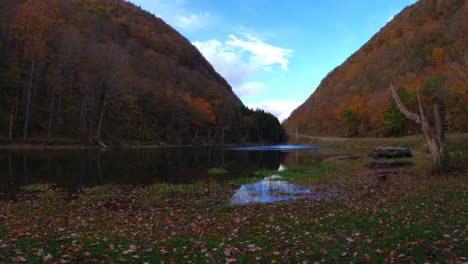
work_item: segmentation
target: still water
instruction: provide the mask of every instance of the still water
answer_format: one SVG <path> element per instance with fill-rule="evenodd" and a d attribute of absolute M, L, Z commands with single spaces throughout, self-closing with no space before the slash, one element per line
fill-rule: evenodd
<path fill-rule="evenodd" d="M 291 183 L 284 181 L 280 175 L 271 175 L 256 183 L 241 185 L 235 192 L 230 201 L 231 204 L 265 203 L 287 200 L 293 200 L 303 198 L 324 199 L 335 195 L 335 191 L 331 190 L 326 192 L 314 192 L 314 186 L 304 186 Z"/>
<path fill-rule="evenodd" d="M 227 183 L 234 178 L 254 176 L 255 172 L 262 169 L 275 170 L 303 164 L 307 160 L 321 160 L 337 153 L 315 146 L 299 146 L 283 145 L 277 146 L 243 147 L 194 147 L 139 149 L 80 150 L 46 150 L 24 151 L 0 151 L 0 185 L 4 191 L 17 189 L 21 186 L 37 183 L 51 183 L 66 187 L 89 186 L 111 184 L 145 185 L 156 183 L 207 183 L 215 181 L 221 183 Z M 287 193 L 282 187 L 293 191 L 293 186 L 276 179 L 273 184 L 268 185 L 273 187 L 272 191 L 276 190 L 282 193 Z M 267 196 L 271 194 L 264 186 L 266 179 L 255 186 L 241 185 L 240 189 L 261 189 Z M 209 175 L 208 170 L 214 167 L 221 167 L 229 172 L 223 175 Z M 311 190 L 299 190 L 300 195 L 312 195 Z M 274 201 L 271 197 L 264 201 Z M 254 201 L 263 202 L 257 197 Z M 233 203 L 242 203 L 237 200 Z"/>

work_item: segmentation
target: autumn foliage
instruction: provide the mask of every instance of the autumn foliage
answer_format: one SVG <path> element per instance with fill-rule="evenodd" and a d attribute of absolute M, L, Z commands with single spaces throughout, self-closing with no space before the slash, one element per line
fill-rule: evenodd
<path fill-rule="evenodd" d="M 468 43 L 467 2 L 462 0 L 421 0 L 404 10 L 384 27 L 368 42 L 345 62 L 330 73 L 305 103 L 295 110 L 285 123 L 286 129 L 294 129 L 298 128 L 300 132 L 321 135 L 335 135 L 340 136 L 349 135 L 350 123 L 342 114 L 346 108 L 355 115 L 354 136 L 404 135 L 418 133 L 419 129 L 407 121 L 402 121 L 398 113 L 396 113 L 388 87 L 392 83 L 409 93 L 408 98 L 413 98 L 416 87 L 428 86 L 436 78 L 444 81 L 437 83 L 437 91 L 443 91 L 445 124 L 447 132 L 466 132 L 468 128 Z M 426 101 L 430 101 L 434 94 L 429 91 L 423 95 Z M 417 106 L 414 102 L 410 102 L 406 105 Z"/>
<path fill-rule="evenodd" d="M 234 93 L 229 85 L 185 38 L 160 19 L 132 4 L 119 0 L 2 0 L 0 4 L 0 138 L 15 141 L 36 138 L 63 138 L 80 139 L 87 144 L 102 139 L 108 142 L 134 141 L 156 143 L 188 144 L 192 143 L 205 144 L 227 142 L 270 142 L 286 139 L 279 122 L 269 127 L 274 133 L 273 137 L 261 136 L 269 133 L 258 133 L 260 119 L 267 119 L 271 114 L 246 108 Z"/>

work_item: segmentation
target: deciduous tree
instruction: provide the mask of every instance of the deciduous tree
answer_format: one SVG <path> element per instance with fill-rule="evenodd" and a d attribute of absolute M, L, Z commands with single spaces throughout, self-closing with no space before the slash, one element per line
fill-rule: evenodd
<path fill-rule="evenodd" d="M 24 60 L 25 59 L 29 61 L 29 76 L 23 92 L 25 98 L 24 125 L 23 137 L 26 139 L 28 135 L 28 129 L 30 120 L 31 108 L 31 99 L 33 83 L 36 71 L 37 63 L 44 61 L 46 55 L 47 47 L 46 39 L 47 35 L 60 20 L 60 14 L 56 1 L 32 0 L 27 0 L 17 8 L 12 25 L 12 29 L 15 39 L 22 43 Z"/>

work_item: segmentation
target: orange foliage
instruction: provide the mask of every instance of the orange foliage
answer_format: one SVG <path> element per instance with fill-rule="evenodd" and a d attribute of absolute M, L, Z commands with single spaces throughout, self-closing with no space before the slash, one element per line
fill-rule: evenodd
<path fill-rule="evenodd" d="M 184 96 L 183 100 L 186 105 L 187 109 L 187 114 L 190 120 L 194 124 L 199 125 L 203 125 L 214 126 L 216 122 L 216 116 L 211 105 L 203 98 L 197 97 L 199 98 L 192 98 L 189 96 Z"/>
<path fill-rule="evenodd" d="M 38 55 L 40 59 L 44 57 L 46 47 L 45 39 L 46 35 L 52 28 L 56 24 L 60 22 L 59 17 L 60 17 L 60 13 L 57 7 L 57 1 L 31 0 L 27 0 L 17 8 L 12 25 L 13 36 L 24 44 L 24 56 L 29 58 L 34 54 Z"/>
<path fill-rule="evenodd" d="M 442 65 L 444 62 L 445 58 L 444 49 L 442 48 L 434 48 L 432 51 L 432 60 L 435 65 Z"/>

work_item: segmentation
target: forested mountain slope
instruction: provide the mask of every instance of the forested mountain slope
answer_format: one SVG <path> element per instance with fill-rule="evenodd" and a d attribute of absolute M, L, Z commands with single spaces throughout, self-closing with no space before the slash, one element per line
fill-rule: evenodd
<path fill-rule="evenodd" d="M 306 133 L 318 135 L 359 136 L 405 135 L 420 132 L 415 126 L 401 116 L 391 98 L 389 87 L 391 83 L 398 88 L 405 102 L 413 111 L 417 111 L 415 99 L 415 88 L 420 87 L 429 116 L 431 103 L 437 100 L 444 105 L 446 129 L 450 132 L 468 131 L 468 2 L 463 0 L 420 0 L 405 9 L 375 35 L 372 39 L 325 78 L 316 90 L 285 122 L 286 128 L 293 130 L 298 129 L 300 133 Z"/>
<path fill-rule="evenodd" d="M 230 86 L 213 68 L 190 42 L 160 19 L 123 0 L 1 0 L 0 8 L 0 138 L 15 141 L 34 138 L 58 138 L 79 139 L 90 144 L 101 138 L 108 142 L 124 140 L 181 144 L 202 143 L 279 141 L 284 139 L 284 133 L 275 117 L 266 112 L 248 110 L 233 92 Z"/>

